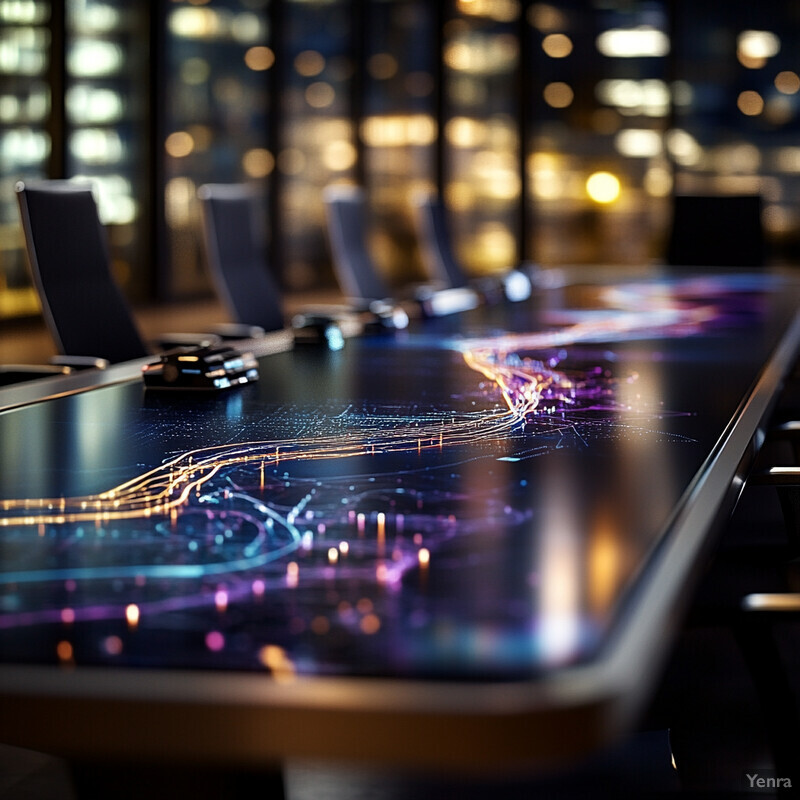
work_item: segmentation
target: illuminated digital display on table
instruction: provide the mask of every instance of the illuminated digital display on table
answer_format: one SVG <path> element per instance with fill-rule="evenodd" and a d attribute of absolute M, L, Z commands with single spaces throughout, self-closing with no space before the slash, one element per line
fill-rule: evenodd
<path fill-rule="evenodd" d="M 728 335 L 760 316 L 758 296 L 739 284 L 678 285 L 654 291 L 650 284 L 615 296 L 617 310 L 576 314 L 571 324 L 531 331 L 498 327 L 479 316 L 470 324 L 349 342 L 342 353 L 285 353 L 262 360 L 260 383 L 223 398 L 179 399 L 149 396 L 138 383 L 112 387 L 0 415 L 5 443 L 17 436 L 18 474 L 4 473 L 0 503 L 0 645 L 5 661 L 269 670 L 275 674 L 342 674 L 514 678 L 591 657 L 677 502 L 729 417 L 716 411 L 717 394 L 739 398 L 753 375 L 735 377 Z M 734 358 L 755 361 L 762 356 L 742 345 Z M 41 439 L 42 413 L 56 439 Z"/>

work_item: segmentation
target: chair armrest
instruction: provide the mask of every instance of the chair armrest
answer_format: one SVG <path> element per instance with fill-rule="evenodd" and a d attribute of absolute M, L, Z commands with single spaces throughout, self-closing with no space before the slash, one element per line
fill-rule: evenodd
<path fill-rule="evenodd" d="M 236 323 L 220 323 L 212 326 L 210 333 L 218 337 L 223 340 L 239 340 L 260 338 L 264 336 L 265 331 L 261 326 Z"/>
<path fill-rule="evenodd" d="M 0 386 L 7 386 L 39 378 L 51 377 L 70 374 L 71 370 L 68 366 L 44 365 L 10 364 L 0 366 Z"/>
<path fill-rule="evenodd" d="M 60 367 L 67 368 L 67 371 L 89 369 L 105 369 L 109 366 L 109 362 L 105 359 L 91 356 L 57 355 L 50 358 L 50 363 L 56 367 Z"/>

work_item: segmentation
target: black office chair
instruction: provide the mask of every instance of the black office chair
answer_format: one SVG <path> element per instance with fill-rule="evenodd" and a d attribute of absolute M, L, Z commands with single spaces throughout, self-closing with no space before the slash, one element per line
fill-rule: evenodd
<path fill-rule="evenodd" d="M 766 263 L 767 251 L 762 220 L 762 201 L 759 194 L 745 195 L 677 195 L 673 196 L 672 220 L 666 246 L 665 260 L 669 265 L 682 266 L 758 267 Z"/>
<path fill-rule="evenodd" d="M 471 290 L 477 293 L 484 302 L 517 301 L 527 299 L 532 291 L 531 264 L 526 268 L 510 268 L 501 274 L 476 277 L 469 276 L 455 254 L 447 223 L 447 209 L 438 195 L 428 192 L 416 194 L 414 199 L 415 211 L 414 219 L 422 257 L 431 280 L 447 289 L 458 290 Z"/>
<path fill-rule="evenodd" d="M 258 199 L 252 188 L 242 184 L 205 184 L 197 191 L 202 210 L 204 247 L 207 261 L 218 294 L 236 325 L 220 327 L 219 332 L 224 335 L 246 337 L 258 332 L 279 330 L 285 326 L 280 288 L 268 269 L 263 237 L 258 234 L 261 229 Z"/>
<path fill-rule="evenodd" d="M 59 351 L 66 355 L 94 356 L 117 362 L 145 357 L 148 350 L 135 325 L 127 305 L 110 272 L 110 260 L 106 236 L 100 221 L 90 185 L 66 181 L 43 181 L 35 183 L 18 183 L 16 187 L 30 267 L 47 325 Z"/>
<path fill-rule="evenodd" d="M 335 273 L 341 289 L 356 308 L 373 308 L 378 304 L 397 307 L 397 303 L 405 301 L 412 304 L 425 317 L 439 316 L 475 308 L 479 302 L 478 294 L 469 287 L 444 287 L 439 283 L 424 283 L 403 287 L 399 294 L 393 293 L 380 274 L 369 253 L 367 241 L 367 213 L 366 198 L 363 189 L 350 185 L 330 185 L 324 190 L 323 194 L 327 215 L 329 237 Z"/>
<path fill-rule="evenodd" d="M 44 318 L 59 352 L 80 366 L 99 366 L 104 361 L 113 363 L 146 357 L 151 351 L 140 335 L 128 305 L 111 274 L 108 244 L 90 185 L 66 180 L 50 180 L 30 183 L 18 182 L 16 187 L 29 264 L 42 307 Z M 207 334 L 164 335 L 159 344 L 161 348 L 180 346 L 200 346 L 212 344 L 220 338 Z"/>
<path fill-rule="evenodd" d="M 381 276 L 369 253 L 366 222 L 367 212 L 365 193 L 360 187 L 335 184 L 324 188 L 323 195 L 327 218 L 327 226 L 335 275 L 342 291 L 355 305 L 365 305 L 372 301 L 380 301 L 391 297 L 392 292 Z"/>
<path fill-rule="evenodd" d="M 469 283 L 469 278 L 456 256 L 453 249 L 446 218 L 446 208 L 437 195 L 426 192 L 415 196 L 414 200 L 415 212 L 414 219 L 423 262 L 430 278 L 446 287 L 453 288 L 466 287 Z"/>

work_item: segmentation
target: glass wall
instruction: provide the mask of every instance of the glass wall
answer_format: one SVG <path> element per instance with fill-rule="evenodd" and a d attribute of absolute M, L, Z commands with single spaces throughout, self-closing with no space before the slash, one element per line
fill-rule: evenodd
<path fill-rule="evenodd" d="M 554 4 L 535 3 L 529 8 L 526 21 L 531 33 L 529 68 L 534 77 L 530 101 L 531 134 L 526 143 L 526 167 L 529 178 L 529 249 L 544 264 L 589 263 L 643 263 L 656 254 L 658 231 L 664 227 L 664 200 L 671 192 L 671 174 L 662 143 L 672 106 L 668 75 L 671 49 L 665 3 L 606 3 L 600 8 L 574 2 Z"/>
<path fill-rule="evenodd" d="M 456 251 L 468 273 L 481 273 L 506 270 L 521 259 L 519 206 L 522 200 L 520 170 L 520 56 L 523 45 L 519 32 L 522 4 L 516 0 L 489 2 L 482 0 L 457 0 L 443 23 L 443 120 L 444 152 L 443 197 L 452 214 L 450 229 L 456 244 Z"/>
<path fill-rule="evenodd" d="M 371 252 L 391 284 L 425 279 L 416 245 L 412 210 L 415 193 L 436 191 L 438 121 L 437 116 L 438 44 L 436 31 L 441 14 L 439 4 L 416 0 L 372 0 L 364 19 L 361 75 L 363 98 L 360 103 L 359 137 L 363 153 L 361 176 L 369 195 L 371 213 Z"/>
<path fill-rule="evenodd" d="M 764 221 L 776 260 L 796 262 L 800 253 L 800 77 L 800 7 L 790 0 L 775 0 L 759 3 L 736 3 L 736 16 L 719 15 L 719 6 L 707 0 L 689 5 L 675 4 L 674 41 L 677 75 L 673 124 L 665 144 L 675 167 L 675 189 L 688 193 L 733 193 L 760 192 L 765 200 Z"/>
<path fill-rule="evenodd" d="M 200 245 L 197 188 L 204 182 L 250 181 L 263 189 L 272 268 L 288 291 L 333 288 L 322 198 L 324 186 L 339 181 L 363 184 L 368 194 L 374 256 L 393 284 L 422 279 L 412 223 L 412 199 L 419 189 L 437 191 L 447 204 L 456 251 L 471 274 L 493 273 L 528 258 L 546 265 L 611 263 L 637 265 L 661 257 L 673 192 L 760 192 L 766 200 L 764 220 L 776 258 L 796 262 L 800 248 L 800 151 L 797 144 L 800 104 L 800 11 L 793 0 L 760 3 L 657 0 L 441 0 L 159 0 L 150 4 L 126 0 L 0 0 L 0 317 L 37 311 L 24 264 L 13 183 L 21 177 L 89 177 L 95 180 L 114 249 L 115 272 L 131 298 L 172 299 L 211 293 Z"/>
<path fill-rule="evenodd" d="M 150 85 L 148 16 L 135 11 L 125 0 L 66 0 L 65 84 L 64 89 L 64 175 L 92 181 L 101 219 L 108 229 L 114 276 L 130 297 L 138 299 L 149 297 L 153 273 L 147 268 L 150 245 L 148 220 L 150 164 L 148 95 Z"/>
<path fill-rule="evenodd" d="M 37 313 L 38 307 L 35 295 L 30 286 L 22 246 L 22 237 L 13 186 L 21 176 L 41 177 L 48 173 L 52 150 L 51 80 L 53 73 L 50 56 L 52 47 L 51 12 L 49 2 L 33 2 L 23 3 L 0 0 L 0 318 Z"/>
<path fill-rule="evenodd" d="M 166 298 L 197 295 L 208 291 L 210 283 L 202 254 L 197 190 L 204 182 L 252 182 L 263 187 L 274 167 L 275 157 L 268 144 L 268 120 L 270 112 L 269 73 L 275 66 L 275 55 L 270 46 L 269 0 L 215 0 L 202 4 L 184 1 L 168 3 L 155 28 L 164 34 L 158 42 L 158 55 L 162 65 L 154 92 L 158 112 L 155 133 L 156 188 L 159 204 L 156 225 L 158 252 L 163 266 L 159 274 L 159 294 Z"/>
<path fill-rule="evenodd" d="M 322 193 L 327 183 L 354 179 L 357 167 L 356 124 L 353 115 L 353 88 L 357 72 L 356 40 L 358 28 L 358 17 L 350 0 L 288 0 L 281 10 L 282 44 L 278 74 L 279 96 L 274 100 L 279 110 L 276 183 L 272 196 L 279 206 L 272 210 L 273 233 L 279 237 L 272 247 L 273 260 L 278 260 L 283 283 L 289 290 L 303 290 L 332 284 Z"/>

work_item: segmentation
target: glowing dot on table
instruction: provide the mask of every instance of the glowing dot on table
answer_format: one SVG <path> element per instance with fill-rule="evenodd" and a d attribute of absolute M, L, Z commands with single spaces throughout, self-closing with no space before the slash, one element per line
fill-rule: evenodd
<path fill-rule="evenodd" d="M 72 624 L 75 620 L 75 611 L 71 608 L 64 608 L 61 612 L 61 619 L 64 624 Z"/>
<path fill-rule="evenodd" d="M 284 649 L 276 645 L 265 645 L 260 649 L 258 657 L 261 663 L 273 673 L 273 677 L 279 680 L 285 680 L 293 678 L 295 674 L 295 666 Z"/>
<path fill-rule="evenodd" d="M 419 545 L 423 542 L 423 538 L 421 533 L 415 533 L 413 537 L 413 541 L 415 545 Z"/>
<path fill-rule="evenodd" d="M 282 648 L 276 645 L 264 645 L 259 652 L 259 661 L 266 667 L 272 669 L 280 665 L 286 660 L 287 656 L 286 651 Z"/>
<path fill-rule="evenodd" d="M 329 632 L 330 628 L 330 622 L 325 616 L 316 616 L 311 623 L 311 628 L 314 633 L 319 635 L 323 635 Z"/>
<path fill-rule="evenodd" d="M 210 631 L 205 638 L 205 642 L 208 649 L 214 652 L 217 652 L 223 649 L 225 644 L 225 640 L 223 634 L 218 631 Z"/>
<path fill-rule="evenodd" d="M 223 589 L 219 589 L 215 594 L 214 599 L 216 608 L 219 612 L 223 612 L 227 609 L 228 603 L 228 593 Z"/>
<path fill-rule="evenodd" d="M 420 566 L 425 566 L 429 564 L 430 560 L 430 551 L 426 548 L 422 547 L 418 552 L 418 558 Z"/>
<path fill-rule="evenodd" d="M 371 612 L 373 608 L 373 602 L 368 598 L 364 597 L 359 600 L 356 605 L 357 610 L 361 613 L 364 614 Z"/>
<path fill-rule="evenodd" d="M 120 637 L 113 635 L 106 637 L 103 643 L 103 647 L 107 654 L 112 655 L 119 655 L 123 649 L 123 643 Z"/>
<path fill-rule="evenodd" d="M 258 596 L 262 596 L 265 591 L 265 583 L 262 579 L 257 579 L 253 581 L 252 587 L 252 591 L 254 595 Z"/>
<path fill-rule="evenodd" d="M 380 583 L 384 583 L 388 578 L 388 570 L 385 564 L 382 563 L 377 566 L 376 571 L 376 580 Z"/>
<path fill-rule="evenodd" d="M 344 556 L 348 554 L 349 550 L 349 543 L 346 541 L 342 541 L 339 545 L 339 549 L 340 553 Z"/>
<path fill-rule="evenodd" d="M 381 625 L 379 617 L 372 613 L 370 613 L 363 617 L 360 623 L 360 628 L 362 632 L 368 635 L 374 634 L 379 630 Z"/>
<path fill-rule="evenodd" d="M 58 658 L 63 662 L 72 661 L 74 654 L 73 647 L 70 642 L 63 640 L 58 643 L 56 650 Z"/>
<path fill-rule="evenodd" d="M 129 604 L 125 610 L 125 615 L 127 622 L 130 627 L 135 627 L 138 625 L 140 617 L 140 608 L 135 604 Z"/>

